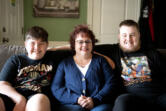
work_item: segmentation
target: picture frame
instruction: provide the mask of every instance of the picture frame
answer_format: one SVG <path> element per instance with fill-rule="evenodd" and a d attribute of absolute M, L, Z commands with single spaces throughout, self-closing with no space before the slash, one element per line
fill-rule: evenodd
<path fill-rule="evenodd" d="M 78 18 L 80 14 L 79 11 L 80 4 L 80 0 L 33 0 L 33 12 L 35 17 L 59 17 L 63 18 L 61 17 L 68 18 Z"/>

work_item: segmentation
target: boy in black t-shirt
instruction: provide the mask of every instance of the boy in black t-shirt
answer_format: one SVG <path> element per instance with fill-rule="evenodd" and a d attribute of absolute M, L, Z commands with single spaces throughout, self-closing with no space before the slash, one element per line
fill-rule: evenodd
<path fill-rule="evenodd" d="M 51 109 L 50 100 L 51 96 L 50 85 L 51 79 L 55 71 L 53 56 L 51 52 L 47 51 L 48 43 L 48 34 L 46 30 L 40 27 L 36 26 L 34 26 L 28 30 L 25 36 L 25 46 L 27 53 L 28 54 L 16 55 L 10 57 L 4 66 L 0 74 L 0 107 L 1 111 L 12 111 L 10 110 L 17 111 L 50 111 Z"/>
<path fill-rule="evenodd" d="M 151 110 L 157 111 L 155 110 L 162 111 L 166 111 L 166 88 L 164 87 L 165 83 L 164 79 L 165 75 L 166 74 L 162 68 L 161 62 L 158 53 L 155 49 L 152 49 L 141 47 L 141 38 L 138 25 L 135 21 L 131 20 L 125 20 L 120 23 L 119 28 L 119 45 L 116 52 L 113 53 L 117 55 L 113 57 L 116 64 L 116 71 L 120 73 L 123 80 L 124 87 L 126 92 L 118 97 L 115 102 L 115 107 L 114 105 L 113 111 L 153 111 Z"/>
<path fill-rule="evenodd" d="M 106 44 L 101 46 L 103 47 L 97 46 L 96 47 L 95 51 L 96 51 L 110 57 L 114 62 L 115 64 L 115 70 L 114 70 L 119 79 L 118 81 L 121 87 L 119 89 L 122 93 L 124 93 L 117 97 L 117 98 L 114 105 L 113 111 L 166 111 L 166 78 L 165 65 L 164 65 L 160 55 L 159 54 L 154 48 L 142 47 L 142 42 L 141 44 L 142 37 L 141 37 L 138 24 L 135 21 L 131 20 L 125 20 L 120 23 L 119 28 L 119 34 L 118 38 L 119 42 L 118 44 Z"/>

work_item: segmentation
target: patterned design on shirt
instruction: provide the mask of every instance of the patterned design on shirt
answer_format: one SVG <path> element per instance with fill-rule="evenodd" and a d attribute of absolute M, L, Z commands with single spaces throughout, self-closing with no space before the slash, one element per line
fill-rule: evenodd
<path fill-rule="evenodd" d="M 50 73 L 53 69 L 52 65 L 40 64 L 35 65 L 33 67 L 33 65 L 25 67 L 20 70 L 18 76 L 17 74 L 16 83 L 17 83 L 15 87 L 16 88 L 22 88 L 33 91 L 37 92 L 41 92 L 41 87 L 48 86 L 50 83 L 51 76 L 50 74 L 52 73 Z"/>
<path fill-rule="evenodd" d="M 147 81 L 151 81 L 151 71 L 148 64 L 147 57 L 145 56 L 141 56 L 137 57 L 127 57 L 121 58 L 122 70 L 122 75 L 121 75 L 124 80 L 124 82 L 125 86 L 130 85 L 136 83 L 144 82 Z"/>

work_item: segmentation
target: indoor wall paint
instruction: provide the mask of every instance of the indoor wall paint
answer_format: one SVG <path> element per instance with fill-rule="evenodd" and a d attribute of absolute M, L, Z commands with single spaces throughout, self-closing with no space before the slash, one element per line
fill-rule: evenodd
<path fill-rule="evenodd" d="M 74 26 L 78 25 L 79 24 L 86 24 L 87 22 L 87 0 L 80 0 L 80 17 L 78 18 L 62 18 L 44 17 L 34 17 L 33 14 L 33 0 L 24 0 L 24 31 L 26 32 L 30 27 L 35 26 L 35 25 L 40 26 L 44 28 L 48 31 L 49 35 L 49 41 L 68 41 L 69 39 L 69 35 L 72 30 L 73 30 Z"/>

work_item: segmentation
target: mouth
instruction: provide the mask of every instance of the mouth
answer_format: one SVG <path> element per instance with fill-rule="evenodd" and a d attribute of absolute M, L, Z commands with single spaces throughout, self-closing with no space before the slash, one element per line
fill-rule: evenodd
<path fill-rule="evenodd" d="M 88 51 L 88 49 L 86 48 L 82 49 L 80 50 L 82 51 Z"/>
<path fill-rule="evenodd" d="M 42 52 L 40 51 L 33 51 L 34 54 L 40 54 Z"/>
<path fill-rule="evenodd" d="M 124 42 L 124 44 L 128 46 L 132 46 L 134 44 L 130 42 Z"/>

